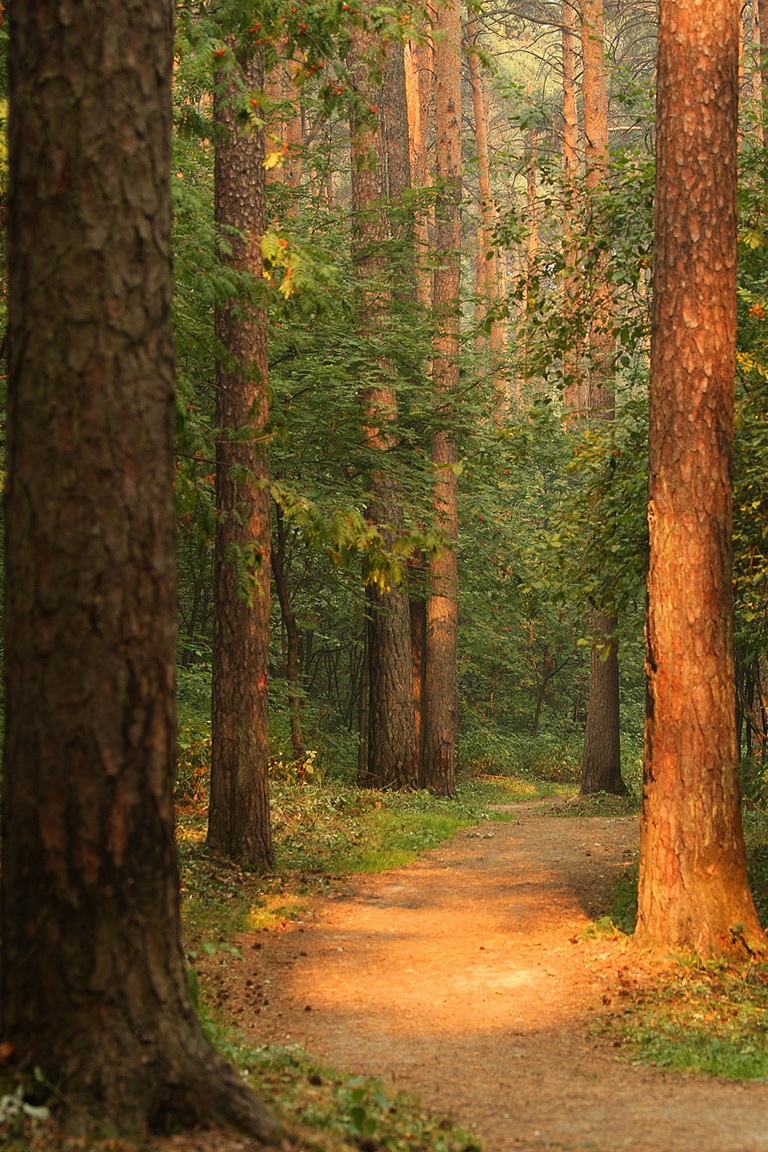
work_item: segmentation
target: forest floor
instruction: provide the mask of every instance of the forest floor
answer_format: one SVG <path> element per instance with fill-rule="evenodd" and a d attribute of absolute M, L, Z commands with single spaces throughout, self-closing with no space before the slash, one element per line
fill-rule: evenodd
<path fill-rule="evenodd" d="M 563 1152 L 578 1149 L 613 1152 L 768 1152 L 768 1084 L 667 1073 L 630 1064 L 594 1026 L 603 1014 L 617 1011 L 653 968 L 620 934 L 596 934 L 593 921 L 606 908 L 612 883 L 635 855 L 638 831 L 635 817 L 570 815 L 568 802 L 548 800 L 509 805 L 505 820 L 464 831 L 407 867 L 337 881 L 327 894 L 303 899 L 298 918 L 239 938 L 243 960 L 227 954 L 208 958 L 203 974 L 216 999 L 252 1043 L 300 1047 L 350 1074 L 378 1075 L 390 1087 L 417 1095 L 427 1106 L 451 1115 L 480 1138 L 486 1152 Z"/>

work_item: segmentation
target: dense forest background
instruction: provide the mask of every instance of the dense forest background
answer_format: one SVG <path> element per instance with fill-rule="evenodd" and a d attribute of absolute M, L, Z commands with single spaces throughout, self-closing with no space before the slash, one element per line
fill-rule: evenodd
<path fill-rule="evenodd" d="M 649 3 L 607 4 L 604 28 L 609 153 L 596 183 L 584 131 L 584 67 L 578 13 L 567 4 L 539 2 L 486 7 L 464 18 L 462 75 L 461 314 L 458 383 L 438 405 L 430 380 L 430 350 L 439 318 L 418 284 L 435 271 L 434 216 L 440 189 L 434 169 L 434 121 L 427 115 L 421 172 L 417 170 L 411 122 L 411 185 L 390 196 L 384 179 L 379 204 L 391 224 L 379 241 L 390 286 L 385 323 L 361 323 L 360 272 L 355 260 L 350 123 L 359 113 L 361 53 L 382 106 L 391 98 L 382 60 L 397 45 L 430 110 L 433 47 L 419 9 L 380 6 L 367 10 L 375 45 L 360 45 L 354 5 L 304 4 L 269 13 L 254 25 L 267 76 L 256 114 L 266 138 L 268 193 L 265 279 L 258 285 L 259 304 L 269 310 L 269 453 L 271 462 L 273 594 L 270 625 L 270 761 L 273 774 L 364 776 L 359 753 L 366 728 L 366 584 L 405 579 L 412 599 L 426 594 L 414 541 L 439 549 L 429 445 L 446 412 L 455 442 L 458 487 L 460 763 L 493 772 L 523 764 L 574 777 L 582 755 L 596 610 L 615 618 L 620 654 L 622 771 L 627 784 L 638 790 L 642 744 L 647 394 L 653 181 L 654 8 Z M 214 65 L 227 59 L 220 15 L 196 5 L 180 9 L 176 71 L 175 238 L 179 380 L 177 476 L 181 573 L 179 677 L 183 770 L 191 774 L 206 763 L 214 608 L 212 571 L 215 516 L 215 308 L 244 287 L 218 261 L 228 235 L 214 224 Z M 765 748 L 765 287 L 763 87 L 754 13 L 746 7 L 743 26 L 736 552 L 739 721 L 742 754 L 761 765 Z M 400 494 L 402 519 L 384 558 L 369 495 L 378 451 L 366 434 L 361 398 L 380 382 L 383 363 L 397 400 L 388 453 Z M 616 414 L 605 420 L 578 397 L 597 373 L 611 379 Z M 596 292 L 605 287 L 611 298 L 607 353 L 589 337 Z"/>

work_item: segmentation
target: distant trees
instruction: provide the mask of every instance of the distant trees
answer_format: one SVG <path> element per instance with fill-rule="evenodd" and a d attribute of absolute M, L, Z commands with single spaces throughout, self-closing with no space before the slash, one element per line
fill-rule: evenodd
<path fill-rule="evenodd" d="M 744 946 L 762 950 L 766 944 L 747 885 L 737 766 L 733 646 L 731 470 L 736 319 L 736 221 L 738 58 L 739 31 L 737 0 L 711 0 L 705 15 L 695 0 L 661 0 L 657 111 L 657 179 L 651 391 L 649 520 L 650 534 L 646 668 L 648 677 L 639 901 L 637 936 L 642 940 L 719 955 Z"/>
<path fill-rule="evenodd" d="M 9 271 L 10 286 L 6 655 L 7 713 L 3 801 L 0 972 L 0 1034 L 20 1075 L 42 1074 L 74 1126 L 87 1127 L 86 1117 L 122 1134 L 215 1121 L 230 1122 L 264 1142 L 279 1140 L 282 1131 L 204 1036 L 190 1002 L 181 945 L 172 799 L 175 748 L 174 363 L 171 320 L 170 211 L 172 6 L 170 2 L 85 0 L 71 7 L 11 5 Z"/>

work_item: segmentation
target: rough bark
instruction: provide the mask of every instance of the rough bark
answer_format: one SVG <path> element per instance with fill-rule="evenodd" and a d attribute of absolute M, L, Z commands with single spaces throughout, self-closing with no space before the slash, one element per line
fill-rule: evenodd
<path fill-rule="evenodd" d="M 74 6 L 17 3 L 11 5 L 9 275 L 9 473 L 7 489 L 6 737 L 3 808 L 0 973 L 0 1032 L 20 1073 L 39 1068 L 74 1125 L 85 1116 L 121 1133 L 142 1134 L 149 1128 L 226 1120 L 267 1141 L 280 1130 L 203 1036 L 189 1001 L 182 950 L 173 821 L 175 597 L 173 461 L 174 383 L 170 257 L 171 2 L 84 0 Z"/>
<path fill-rule="evenodd" d="M 215 609 L 213 676 L 211 783 L 208 838 L 210 847 L 258 871 L 273 866 L 268 789 L 268 706 L 271 510 L 268 486 L 269 464 L 264 431 L 268 416 L 267 389 L 267 330 L 265 312 L 248 301 L 234 300 L 216 311 L 216 334 L 224 353 L 216 368 L 217 467 L 216 472 Z M 215 210 L 217 224 L 224 229 L 231 254 L 223 259 L 258 278 L 261 272 L 260 239 L 265 229 L 266 195 L 263 134 L 254 127 L 247 129 L 237 122 L 238 104 L 244 101 L 236 72 L 227 83 L 220 83 L 213 110 L 221 133 L 215 152 Z M 260 62 L 252 58 L 240 61 L 244 91 L 261 91 L 263 80 Z"/>
<path fill-rule="evenodd" d="M 452 398 L 458 383 L 460 280 L 461 122 L 461 18 L 457 0 L 446 0 L 437 6 L 435 21 L 435 109 L 436 169 L 441 188 L 436 205 L 435 247 L 438 258 L 434 276 L 433 298 L 437 329 L 432 370 L 435 409 L 441 426 L 432 439 L 432 459 L 434 470 L 433 505 L 435 520 L 448 539 L 448 546 L 432 557 L 427 605 L 426 664 L 423 709 L 422 784 L 440 795 L 454 796 L 458 715 L 458 568 L 457 561 L 458 505 L 457 452 L 450 428 Z"/>
<path fill-rule="evenodd" d="M 616 620 L 611 611 L 597 610 L 592 615 L 593 649 L 591 659 L 585 740 L 582 757 L 580 790 L 583 794 L 600 791 L 624 793 L 626 789 L 620 772 L 619 670 L 617 641 L 615 636 Z M 582 0 L 581 39 L 582 43 L 584 124 L 587 187 L 595 195 L 594 206 L 607 177 L 609 165 L 608 100 L 603 27 L 603 0 Z M 590 319 L 588 338 L 589 360 L 587 398 L 587 416 L 592 423 L 611 421 L 615 413 L 614 363 L 615 355 L 615 337 L 613 331 L 615 301 L 609 277 L 608 252 L 595 262 L 589 299 Z M 596 225 L 602 227 L 599 213 L 595 209 Z"/>
<path fill-rule="evenodd" d="M 367 589 L 369 611 L 368 634 L 367 785 L 382 788 L 404 788 L 416 784 L 416 756 L 408 597 L 404 587 L 378 586 Z M 358 100 L 369 116 L 354 115 L 351 130 L 352 164 L 353 254 L 358 285 L 358 307 L 361 330 L 371 338 L 380 333 L 390 302 L 390 291 L 384 284 L 388 269 L 385 248 L 389 233 L 383 193 L 386 168 L 383 130 L 380 115 L 369 110 L 378 108 L 379 91 L 372 81 L 372 69 L 378 49 L 373 36 L 361 30 L 356 31 L 354 83 Z M 383 360 L 370 365 L 372 381 L 362 389 L 363 436 L 375 459 L 371 473 L 368 513 L 373 522 L 379 524 L 388 543 L 403 529 L 402 503 L 394 465 L 388 457 L 398 444 L 393 426 L 397 416 L 397 395 L 391 383 L 391 367 Z M 396 148 L 390 175 L 402 179 L 406 161 Z"/>
<path fill-rule="evenodd" d="M 651 378 L 649 519 L 650 555 L 646 641 L 647 700 L 637 939 L 675 947 L 692 947 L 705 954 L 727 954 L 741 939 L 760 949 L 765 944 L 747 884 L 737 768 L 732 611 L 731 468 L 735 363 L 738 0 L 662 0 L 658 65 L 656 228 Z"/>

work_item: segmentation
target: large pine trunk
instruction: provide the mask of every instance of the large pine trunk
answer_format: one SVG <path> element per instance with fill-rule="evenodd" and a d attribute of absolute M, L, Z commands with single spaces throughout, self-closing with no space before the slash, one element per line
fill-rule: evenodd
<path fill-rule="evenodd" d="M 216 383 L 217 466 L 216 471 L 215 610 L 213 677 L 211 782 L 208 845 L 254 870 L 269 869 L 273 863 L 268 790 L 268 710 L 271 514 L 265 429 L 268 417 L 267 388 L 268 357 L 266 315 L 253 302 L 236 300 L 216 311 L 216 334 L 227 359 L 217 362 Z M 263 133 L 255 127 L 245 131 L 236 118 L 244 97 L 234 75 L 229 85 L 220 76 L 214 114 L 221 134 L 215 151 L 215 213 L 231 252 L 226 262 L 257 277 L 261 271 L 260 241 L 266 222 L 266 190 Z M 246 91 L 261 91 L 263 79 L 259 60 L 252 58 L 242 61 L 242 81 Z"/>
<path fill-rule="evenodd" d="M 174 1123 L 232 1120 L 265 1140 L 279 1130 L 204 1038 L 189 1001 L 181 944 L 172 798 L 175 747 L 174 376 L 170 258 L 170 91 L 173 4 L 82 0 L 75 6 L 13 4 L 10 68 L 9 343 L 9 471 L 7 491 L 6 733 L 2 841 L 0 1029 L 20 1073 L 39 1069 L 71 1121 L 89 1117 L 123 1133 Z"/>
<path fill-rule="evenodd" d="M 422 784 L 439 795 L 454 796 L 458 723 L 458 566 L 457 561 L 458 505 L 457 453 L 450 425 L 451 408 L 458 381 L 460 285 L 461 116 L 461 25 L 459 4 L 453 0 L 445 0 L 437 5 L 435 24 L 435 106 L 436 172 L 442 188 L 437 200 L 435 218 L 435 243 L 437 262 L 434 275 L 435 349 L 432 370 L 435 407 L 441 426 L 432 439 L 432 459 L 434 470 L 433 508 L 436 522 L 449 544 L 431 558 L 427 606 L 426 665 L 422 710 Z"/>
<path fill-rule="evenodd" d="M 662 0 L 658 66 L 656 232 L 651 379 L 649 521 L 650 535 L 646 664 L 648 681 L 637 938 L 674 947 L 691 946 L 706 954 L 724 954 L 744 939 L 754 948 L 765 944 L 747 885 L 737 769 L 732 613 L 731 468 L 735 363 L 738 0 L 709 0 L 705 19 L 697 0 Z"/>
<path fill-rule="evenodd" d="M 371 586 L 367 591 L 368 619 L 368 649 L 367 768 L 363 783 L 380 788 L 405 788 L 416 784 L 416 751 L 408 597 L 404 586 Z M 381 337 L 391 301 L 385 253 L 389 234 L 384 194 L 386 166 L 384 131 L 379 107 L 380 91 L 372 80 L 379 49 L 373 36 L 361 30 L 356 33 L 354 79 L 356 95 L 369 117 L 354 114 L 351 135 L 352 157 L 353 253 L 358 284 L 358 306 L 361 330 L 370 337 Z M 372 453 L 368 515 L 382 530 L 386 543 L 390 544 L 403 527 L 402 498 L 391 455 L 398 443 L 393 426 L 397 416 L 397 396 L 391 381 L 392 367 L 380 354 L 370 365 L 369 381 L 363 389 L 363 435 Z M 394 187 L 403 187 L 407 179 L 408 153 L 402 132 L 396 131 L 406 109 L 403 97 L 400 117 L 391 106 L 389 135 L 393 145 L 389 174 Z M 389 71 L 397 71 L 397 61 L 390 57 Z M 395 87 L 390 75 L 389 88 Z"/>

